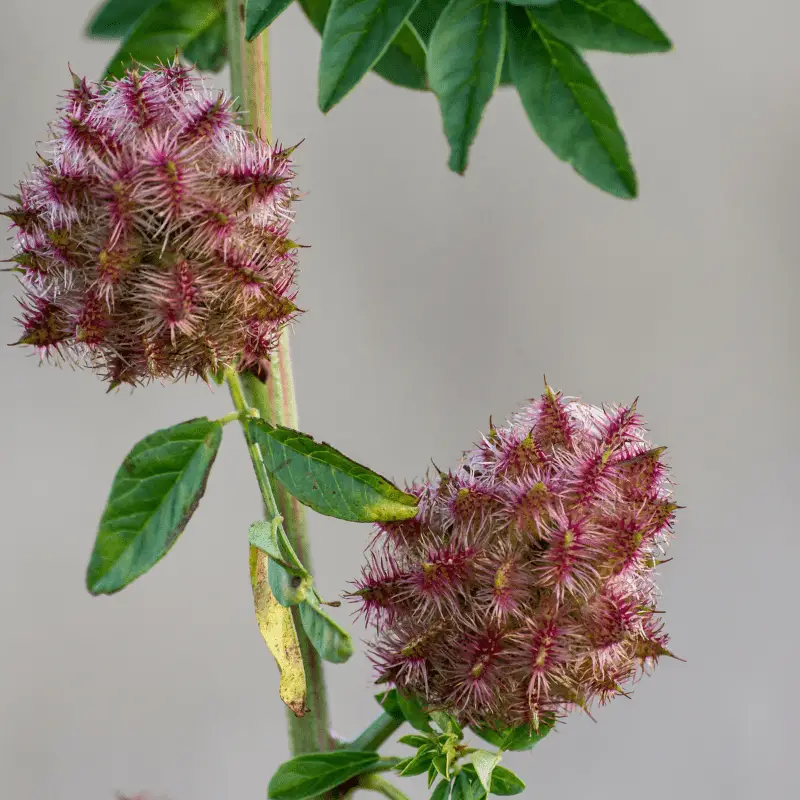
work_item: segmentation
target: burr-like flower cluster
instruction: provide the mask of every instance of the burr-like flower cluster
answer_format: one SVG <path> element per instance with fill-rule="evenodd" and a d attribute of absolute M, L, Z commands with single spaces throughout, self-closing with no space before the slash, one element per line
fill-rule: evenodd
<path fill-rule="evenodd" d="M 447 711 L 466 723 L 497 726 L 531 724 L 626 693 L 626 685 L 669 650 L 656 605 L 654 570 L 664 553 L 675 511 L 660 448 L 651 448 L 635 406 L 602 409 L 556 394 L 548 386 L 543 396 L 517 414 L 507 427 L 495 428 L 465 457 L 456 471 L 411 488 L 420 499 L 420 511 L 413 521 L 380 525 L 354 596 L 368 622 L 379 629 L 370 651 L 381 681 L 422 698 L 430 708 Z"/>
<path fill-rule="evenodd" d="M 295 194 L 289 150 L 271 146 L 239 125 L 227 96 L 207 92 L 191 70 L 177 63 L 156 68 L 131 70 L 121 79 L 94 85 L 75 77 L 52 129 L 48 153 L 20 185 L 15 207 L 7 213 L 15 225 L 16 268 L 23 286 L 20 343 L 32 345 L 42 353 L 96 368 L 113 385 L 198 375 L 236 364 L 242 369 L 264 367 L 281 327 L 295 314 L 294 285 L 296 246 L 288 237 Z"/>

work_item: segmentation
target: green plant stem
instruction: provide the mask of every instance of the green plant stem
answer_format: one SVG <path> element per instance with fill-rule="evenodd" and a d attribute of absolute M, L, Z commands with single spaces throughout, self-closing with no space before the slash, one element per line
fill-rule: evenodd
<path fill-rule="evenodd" d="M 271 138 L 271 107 L 268 38 L 266 30 L 252 42 L 246 43 L 244 33 L 245 0 L 227 0 L 228 47 L 232 94 L 237 98 L 246 123 L 262 137 Z M 307 714 L 299 719 L 287 710 L 290 750 L 293 755 L 330 750 L 334 744 L 329 732 L 327 700 L 322 662 L 303 631 L 298 608 L 292 610 L 297 631 L 307 682 Z M 270 374 L 266 385 L 256 376 L 248 373 L 240 377 L 248 406 L 257 409 L 260 415 L 271 423 L 297 428 L 297 417 L 293 379 L 287 331 L 283 331 L 271 361 Z M 288 539 L 302 563 L 313 574 L 304 508 L 272 479 L 272 488 Z"/>
<path fill-rule="evenodd" d="M 384 712 L 365 729 L 348 747 L 356 750 L 377 751 L 382 744 L 404 723 L 399 720 Z"/>
<path fill-rule="evenodd" d="M 250 457 L 262 497 L 267 517 L 272 520 L 280 516 L 280 514 L 272 485 L 257 444 L 251 436 L 246 423 L 246 417 L 249 405 L 245 397 L 238 373 L 230 367 L 225 373 L 225 378 L 246 440 Z"/>
<path fill-rule="evenodd" d="M 358 783 L 361 788 L 377 792 L 392 800 L 409 800 L 409 797 L 388 781 L 378 774 L 374 773 L 369 773 L 364 775 L 360 776 Z"/>

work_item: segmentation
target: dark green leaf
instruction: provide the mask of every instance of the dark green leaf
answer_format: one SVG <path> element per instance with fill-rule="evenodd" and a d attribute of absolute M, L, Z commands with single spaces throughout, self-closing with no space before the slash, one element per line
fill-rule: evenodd
<path fill-rule="evenodd" d="M 432 765 L 438 774 L 443 777 L 449 779 L 450 777 L 449 767 L 446 756 L 441 755 L 434 757 Z"/>
<path fill-rule="evenodd" d="M 416 748 L 425 747 L 431 745 L 431 740 L 427 737 L 424 736 L 411 734 L 399 738 L 397 742 Z"/>
<path fill-rule="evenodd" d="M 439 17 L 444 9 L 448 4 L 450 0 L 420 0 L 411 15 L 410 21 L 418 33 L 423 42 L 427 45 L 429 43 L 431 34 Z"/>
<path fill-rule="evenodd" d="M 471 764 L 466 764 L 460 771 L 453 781 L 450 800 L 479 800 L 486 794 Z"/>
<path fill-rule="evenodd" d="M 561 40 L 583 49 L 628 53 L 668 52 L 673 45 L 646 10 L 634 0 L 561 0 L 550 8 L 537 8 L 532 12 L 537 20 Z"/>
<path fill-rule="evenodd" d="M 141 17 L 122 43 L 107 67 L 107 76 L 121 77 L 133 61 L 148 66 L 171 60 L 178 50 L 182 50 L 218 22 L 220 8 L 217 0 L 161 0 Z"/>
<path fill-rule="evenodd" d="M 410 519 L 417 514 L 417 498 L 403 492 L 388 481 L 365 467 L 351 460 L 329 445 L 317 442 L 305 434 L 283 427 L 275 427 L 260 419 L 253 419 L 248 422 L 251 435 L 259 445 L 267 470 L 299 501 L 320 513 L 348 521 L 369 522 Z"/>
<path fill-rule="evenodd" d="M 430 85 L 439 100 L 445 133 L 451 149 L 449 164 L 451 170 L 463 175 L 467 166 L 469 149 L 475 137 L 486 106 L 499 82 L 506 37 L 504 7 L 489 0 L 451 0 L 438 19 L 430 38 L 428 57 L 428 73 Z"/>
<path fill-rule="evenodd" d="M 396 696 L 401 711 L 406 720 L 416 729 L 425 732 L 433 732 L 429 722 L 428 714 L 424 711 L 420 702 L 415 698 L 398 692 Z"/>
<path fill-rule="evenodd" d="M 129 32 L 141 16 L 152 6 L 161 0 L 107 0 L 95 13 L 87 25 L 86 32 L 88 36 L 95 38 L 121 39 Z"/>
<path fill-rule="evenodd" d="M 427 88 L 425 72 L 425 50 L 415 31 L 407 30 L 405 25 L 395 38 L 386 52 L 372 68 L 374 72 L 392 83 L 413 89 L 421 90 Z M 322 34 L 330 5 L 330 0 L 297 0 L 312 25 Z"/>
<path fill-rule="evenodd" d="M 500 766 L 496 766 L 493 771 L 492 776 L 490 793 L 494 795 L 503 796 L 515 795 L 521 793 L 525 788 L 525 783 L 517 775 L 507 768 Z"/>
<path fill-rule="evenodd" d="M 396 765 L 396 769 L 401 776 L 408 777 L 412 777 L 426 772 L 434 761 L 434 753 L 428 750 L 418 753 L 410 759 L 406 759 Z"/>
<path fill-rule="evenodd" d="M 574 48 L 556 38 L 534 20 L 529 10 L 508 6 L 509 48 L 512 76 L 528 118 L 543 142 L 561 159 L 568 162 L 587 180 L 605 191 L 622 198 L 636 197 L 637 183 L 625 140 L 612 108 L 589 68 Z"/>
<path fill-rule="evenodd" d="M 298 756 L 282 764 L 274 774 L 268 786 L 268 797 L 274 800 L 304 800 L 324 793 L 346 781 L 369 770 L 377 764 L 380 758 L 377 753 L 352 750 L 338 750 L 333 752 L 319 753 Z"/>
<path fill-rule="evenodd" d="M 318 98 L 320 109 L 326 113 L 350 91 L 383 55 L 408 18 L 418 0 L 332 0 L 323 31 L 318 80 Z"/>
<path fill-rule="evenodd" d="M 247 0 L 246 6 L 245 23 L 246 39 L 251 41 L 270 25 L 291 4 L 292 0 Z"/>
<path fill-rule="evenodd" d="M 472 728 L 473 732 L 485 740 L 503 750 L 518 751 L 530 750 L 554 728 L 555 720 L 551 717 L 546 717 L 541 720 L 538 730 L 528 725 L 524 725 L 514 728 L 509 728 L 501 730 L 494 730 L 490 728 Z"/>
<path fill-rule="evenodd" d="M 221 443 L 222 424 L 205 418 L 199 418 L 153 433 L 136 444 L 128 454 L 116 474 L 102 518 L 87 572 L 87 587 L 92 594 L 110 594 L 120 590 L 154 566 L 171 548 L 188 522 L 205 490 L 207 478 Z"/>
<path fill-rule="evenodd" d="M 385 712 L 395 719 L 401 721 L 406 719 L 400 707 L 398 699 L 398 694 L 396 689 L 391 689 L 387 691 L 376 695 L 375 698 L 381 706 Z"/>
<path fill-rule="evenodd" d="M 313 588 L 300 607 L 300 615 L 304 630 L 315 649 L 324 660 L 334 663 L 344 663 L 353 655 L 353 644 L 350 636 L 322 610 Z"/>
<path fill-rule="evenodd" d="M 225 15 L 220 11 L 215 21 L 199 35 L 187 43 L 183 49 L 183 54 L 188 61 L 194 63 L 198 69 L 205 71 L 216 72 L 220 71 L 226 62 L 227 58 L 227 45 L 226 41 L 227 31 Z"/>
<path fill-rule="evenodd" d="M 448 800 L 450 794 L 451 784 L 449 780 L 441 780 L 437 785 L 432 794 L 430 800 Z"/>
<path fill-rule="evenodd" d="M 563 1 L 561 0 L 494 0 L 500 3 L 506 2 L 510 4 L 522 6 L 551 6 Z"/>
<path fill-rule="evenodd" d="M 501 70 L 500 85 L 503 86 L 508 86 L 513 85 L 512 75 L 511 77 L 510 59 L 507 47 L 504 56 L 503 65 Z"/>
<path fill-rule="evenodd" d="M 406 22 L 399 30 L 388 48 L 372 69 L 378 75 L 393 84 L 415 90 L 423 91 L 428 89 L 426 73 L 426 65 L 427 53 L 424 45 L 417 32 L 410 23 Z"/>

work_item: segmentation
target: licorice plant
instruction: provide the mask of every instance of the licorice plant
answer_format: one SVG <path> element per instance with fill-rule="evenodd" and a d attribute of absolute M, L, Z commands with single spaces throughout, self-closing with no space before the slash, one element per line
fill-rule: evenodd
<path fill-rule="evenodd" d="M 85 579 L 92 595 L 117 593 L 156 565 L 186 527 L 204 492 L 226 426 L 235 422 L 243 432 L 266 516 L 249 528 L 250 575 L 258 627 L 280 670 L 275 686 L 288 710 L 291 757 L 268 781 L 268 796 L 277 800 L 340 797 L 357 787 L 404 799 L 395 779 L 425 773 L 432 800 L 468 800 L 523 792 L 522 780 L 500 763 L 504 751 L 527 751 L 574 713 L 584 713 L 630 691 L 633 682 L 669 652 L 654 576 L 670 538 L 676 509 L 662 447 L 652 447 L 635 403 L 597 407 L 544 386 L 543 393 L 467 449 L 459 464 L 401 488 L 298 429 L 286 323 L 298 318 L 297 249 L 291 230 L 298 191 L 290 148 L 273 141 L 270 113 L 267 29 L 292 0 L 107 0 L 87 26 L 90 36 L 120 40 L 119 51 L 98 83 L 73 73 L 38 162 L 7 197 L 20 297 L 18 345 L 35 349 L 43 359 L 94 370 L 109 390 L 191 378 L 228 386 L 234 410 L 220 419 L 196 418 L 153 433 L 132 446 L 113 479 Z M 331 111 L 371 70 L 397 86 L 432 92 L 439 102 L 452 170 L 463 174 L 485 108 L 497 88 L 512 85 L 541 141 L 589 182 L 617 197 L 635 198 L 638 186 L 623 134 L 608 101 L 579 51 L 602 50 L 629 54 L 667 51 L 671 43 L 636 0 L 297 0 L 322 39 L 319 73 L 319 109 Z M 315 589 L 304 509 L 373 526 L 364 559 L 341 594 L 372 632 L 369 654 L 375 666 L 377 718 L 363 733 L 346 743 L 330 734 L 322 662 L 345 663 L 354 650 L 350 636 L 336 616 L 341 600 L 323 600 Z M 230 64 L 231 92 L 209 92 L 199 75 Z M 379 750 L 405 724 L 414 730 L 398 740 L 410 749 L 402 759 Z"/>

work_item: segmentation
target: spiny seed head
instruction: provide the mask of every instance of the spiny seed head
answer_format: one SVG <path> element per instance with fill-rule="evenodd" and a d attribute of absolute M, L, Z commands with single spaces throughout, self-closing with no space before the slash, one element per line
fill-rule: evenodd
<path fill-rule="evenodd" d="M 421 502 L 416 519 L 379 526 L 352 599 L 359 603 L 366 622 L 378 630 L 370 651 L 381 683 L 392 682 L 402 691 L 420 696 L 429 707 L 456 715 L 462 722 L 499 727 L 532 724 L 627 693 L 626 685 L 670 651 L 656 604 L 654 572 L 668 543 L 675 510 L 662 449 L 651 447 L 635 405 L 598 408 L 554 392 L 548 385 L 543 395 L 515 415 L 506 427 L 495 428 L 464 457 L 457 470 L 411 488 Z"/>
<path fill-rule="evenodd" d="M 228 366 L 264 371 L 281 328 L 297 314 L 294 285 L 297 246 L 288 236 L 296 196 L 289 150 L 267 144 L 239 125 L 228 97 L 207 92 L 192 71 L 176 62 L 152 69 L 132 69 L 123 78 L 96 85 L 74 76 L 52 128 L 48 153 L 21 183 L 8 215 L 14 229 L 14 269 L 22 284 L 19 344 L 32 345 L 41 355 L 93 367 L 113 386 L 199 375 Z"/>

